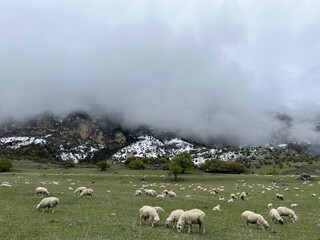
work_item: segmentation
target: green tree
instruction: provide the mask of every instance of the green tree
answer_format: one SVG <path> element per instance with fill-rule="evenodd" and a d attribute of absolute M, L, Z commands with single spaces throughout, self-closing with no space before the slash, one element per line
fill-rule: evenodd
<path fill-rule="evenodd" d="M 0 172 L 5 172 L 9 171 L 12 166 L 12 162 L 8 159 L 4 158 L 0 158 Z"/>
<path fill-rule="evenodd" d="M 181 173 L 183 173 L 184 174 L 186 170 L 190 170 L 194 168 L 195 167 L 193 162 L 192 159 L 191 154 L 187 152 L 183 152 L 176 155 L 175 155 L 171 161 L 173 165 L 176 165 L 180 167 L 181 169 Z M 176 168 L 175 166 L 174 168 Z"/>
<path fill-rule="evenodd" d="M 182 173 L 183 170 L 182 167 L 177 164 L 171 163 L 167 163 L 169 164 L 165 164 L 165 168 L 169 170 L 174 176 L 174 180 L 177 181 L 178 177 L 179 174 Z"/>

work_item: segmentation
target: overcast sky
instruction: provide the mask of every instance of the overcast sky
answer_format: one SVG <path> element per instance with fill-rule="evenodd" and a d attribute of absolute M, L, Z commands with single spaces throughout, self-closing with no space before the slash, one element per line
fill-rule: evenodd
<path fill-rule="evenodd" d="M 272 134 L 282 127 L 269 113 L 277 111 L 288 113 L 295 118 L 290 134 L 292 139 L 303 140 L 318 138 L 310 124 L 304 119 L 314 119 L 320 112 L 320 1 L 290 0 L 286 1 L 276 0 L 261 1 L 241 0 L 207 0 L 115 0 L 111 1 L 95 0 L 0 0 L 0 118 L 11 117 L 29 117 L 47 110 L 57 113 L 79 110 L 98 109 L 102 112 L 120 114 L 126 125 L 148 124 L 154 127 L 179 130 L 187 135 L 196 135 L 201 139 L 220 138 L 235 144 L 259 144 L 269 139 Z"/>

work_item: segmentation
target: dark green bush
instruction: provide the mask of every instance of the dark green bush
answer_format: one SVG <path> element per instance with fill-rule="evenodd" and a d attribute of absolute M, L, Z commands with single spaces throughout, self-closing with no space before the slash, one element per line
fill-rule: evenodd
<path fill-rule="evenodd" d="M 141 169 L 145 169 L 146 167 L 142 161 L 138 160 L 133 160 L 131 161 L 126 165 L 131 169 L 137 170 Z"/>
<path fill-rule="evenodd" d="M 6 172 L 10 170 L 11 167 L 12 169 L 12 162 L 8 159 L 4 158 L 0 158 L 0 172 Z"/>
<path fill-rule="evenodd" d="M 209 160 L 199 166 L 199 168 L 200 170 L 212 173 L 217 173 L 236 174 L 241 174 L 248 173 L 248 168 L 243 164 L 238 162 L 232 161 L 224 161 L 217 159 L 211 159 L 213 160 Z"/>
<path fill-rule="evenodd" d="M 108 163 L 106 162 L 108 161 L 103 160 L 105 161 L 100 161 L 96 163 L 97 169 L 98 167 L 101 171 L 105 171 L 110 168 L 110 164 Z"/>

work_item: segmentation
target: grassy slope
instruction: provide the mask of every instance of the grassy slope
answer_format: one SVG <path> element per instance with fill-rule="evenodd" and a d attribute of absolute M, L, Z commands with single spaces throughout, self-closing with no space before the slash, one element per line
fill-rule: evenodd
<path fill-rule="evenodd" d="M 282 239 L 319 239 L 319 215 L 317 208 L 320 203 L 317 199 L 320 194 L 318 179 L 310 183 L 304 184 L 293 177 L 278 176 L 272 177 L 268 176 L 212 175 L 195 172 L 180 177 L 178 183 L 160 177 L 168 174 L 161 171 L 134 171 L 112 168 L 106 173 L 99 172 L 95 169 L 50 169 L 42 170 L 30 168 L 24 172 L 20 167 L 29 163 L 25 161 L 13 166 L 17 171 L 17 173 L 0 174 L 0 182 L 8 181 L 14 186 L 10 188 L 0 187 L 0 239 L 165 239 Z M 184 209 L 201 208 L 206 214 L 205 224 L 206 230 L 205 234 L 198 233 L 197 226 L 193 226 L 191 234 L 187 234 L 185 230 L 179 234 L 174 230 L 165 228 L 164 223 L 171 211 L 180 208 Z M 270 223 L 268 215 L 267 203 L 271 202 L 275 206 L 283 205 L 288 207 L 292 203 L 299 204 L 295 211 L 301 220 L 298 224 L 293 224 L 286 218 L 283 226 Z M 34 197 L 34 189 L 38 186 L 42 186 L 39 181 L 47 181 L 46 186 L 52 195 L 57 197 L 61 200 L 54 214 L 47 212 L 36 212 L 35 207 L 42 197 Z M 159 194 L 164 188 L 160 188 L 160 183 L 165 183 L 168 189 L 174 190 L 179 196 L 175 199 L 157 199 L 144 196 L 138 197 L 133 196 L 135 190 L 142 186 L 142 177 L 147 183 L 157 184 L 153 187 Z M 153 228 L 148 224 L 139 225 L 138 210 L 142 205 L 161 206 L 166 210 L 160 213 L 161 222 L 158 227 Z M 266 218 L 272 227 L 268 230 L 264 231 L 253 225 L 247 227 L 241 217 L 241 213 L 246 210 L 255 210 Z M 231 192 L 235 193 L 245 191 L 250 193 L 248 201 L 239 201 L 232 203 L 218 201 L 219 195 L 229 196 Z M 94 198 L 78 198 L 69 187 L 87 186 L 94 189 Z M 225 190 L 214 197 L 207 192 L 197 189 L 194 183 L 199 183 L 208 189 L 214 187 L 224 186 Z M 272 181 L 276 181 L 279 187 L 278 192 L 275 188 L 262 195 L 262 185 L 271 186 Z M 276 201 L 275 196 L 277 192 L 284 194 L 285 202 Z M 222 211 L 218 212 L 212 211 L 213 206 L 218 204 L 222 205 Z M 242 187 L 242 183 L 237 183 L 241 178 L 247 185 Z M 53 185 L 51 181 L 60 181 L 59 185 Z M 294 187 L 298 187 L 304 191 L 293 191 Z M 312 197 L 310 193 L 316 193 L 318 197 Z M 234 188 L 236 184 L 240 185 L 238 189 Z M 25 180 L 31 183 L 25 185 Z M 288 187 L 290 191 L 283 191 Z M 253 188 L 247 187 L 252 184 Z M 185 190 L 180 190 L 183 186 Z M 191 195 L 187 199 L 186 195 Z"/>

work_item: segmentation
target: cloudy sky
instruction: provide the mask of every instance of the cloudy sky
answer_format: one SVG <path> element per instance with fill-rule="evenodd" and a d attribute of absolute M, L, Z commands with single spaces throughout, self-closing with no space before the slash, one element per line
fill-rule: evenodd
<path fill-rule="evenodd" d="M 252 0 L 207 0 L 115 0 L 111 1 L 95 0 L 45 0 L 0 0 L 0 120 L 9 117 L 25 118 L 49 110 L 57 114 L 75 110 L 88 110 L 97 109 L 101 112 L 120 115 L 126 125 L 148 124 L 157 128 L 176 129 L 188 135 L 196 135 L 201 139 L 220 138 L 230 143 L 245 144 L 259 144 L 265 141 L 283 126 L 273 119 L 271 112 L 285 112 L 295 118 L 290 134 L 292 139 L 305 140 L 317 138 L 312 126 L 304 120 L 318 117 L 320 101 L 320 1 L 314 0 L 270 0 L 266 1 Z"/>

